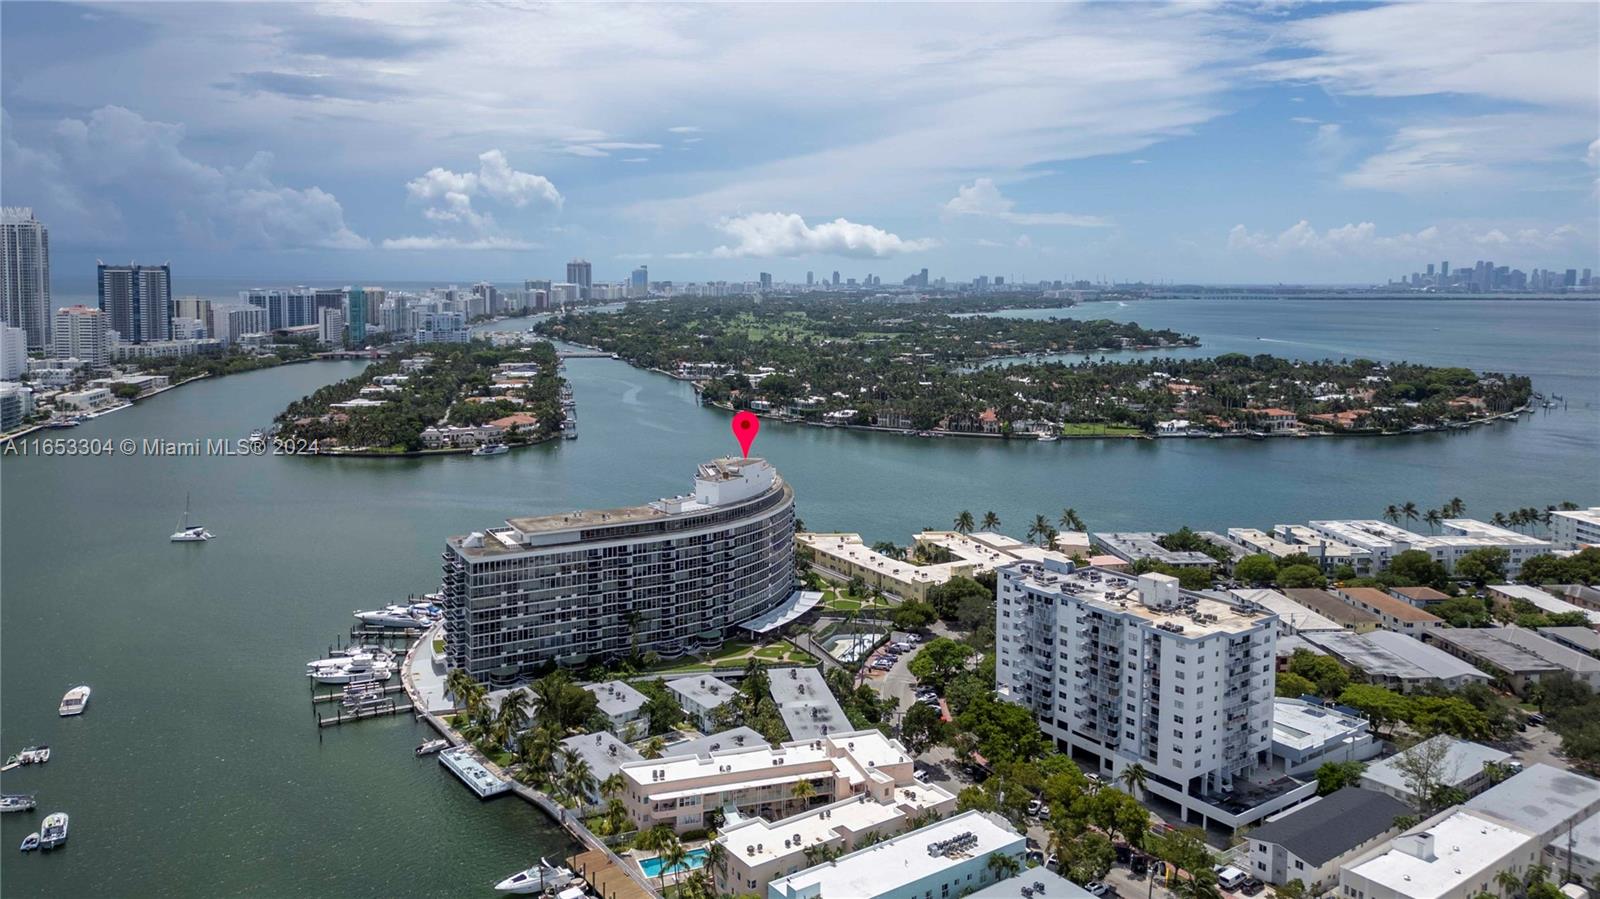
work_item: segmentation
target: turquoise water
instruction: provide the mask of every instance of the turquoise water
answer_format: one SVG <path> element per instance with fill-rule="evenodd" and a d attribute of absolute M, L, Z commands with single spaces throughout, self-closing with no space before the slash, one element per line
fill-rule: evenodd
<path fill-rule="evenodd" d="M 690 871 L 701 867 L 705 864 L 708 853 L 707 849 L 702 847 L 689 851 L 684 862 L 666 869 L 665 873 L 670 875 Z M 645 875 L 651 878 L 655 878 L 662 875 L 663 860 L 658 856 L 641 860 L 640 865 Z"/>
<path fill-rule="evenodd" d="M 487 458 L 372 459 L 218 458 L 0 458 L 0 756 L 39 742 L 53 746 L 51 763 L 4 774 L 3 790 L 38 794 L 39 812 L 0 816 L 5 896 L 491 896 L 490 885 L 541 856 L 564 856 L 566 837 L 531 807 L 510 797 L 481 803 L 432 759 L 414 759 L 411 749 L 432 734 L 403 716 L 317 731 L 302 671 L 352 622 L 349 612 L 437 588 L 442 540 L 519 515 L 635 503 L 684 491 L 698 461 L 737 450 L 724 413 L 698 406 L 688 385 L 608 359 L 569 361 L 582 436 Z M 1168 301 L 1080 311 L 1198 333 L 1211 353 L 1274 344 L 1277 353 L 1360 355 L 1468 364 L 1531 374 L 1537 389 L 1566 396 L 1566 408 L 1464 433 L 1385 439 L 1273 441 L 1067 441 L 927 440 L 766 422 L 755 446 L 794 484 L 799 514 L 810 528 L 850 530 L 904 544 L 918 528 L 947 526 L 959 510 L 996 510 L 1005 531 L 1021 537 L 1032 517 L 1074 506 L 1094 529 L 1260 526 L 1315 517 L 1376 516 L 1386 504 L 1411 499 L 1426 507 L 1459 495 L 1473 514 L 1567 500 L 1600 505 L 1600 303 L 1423 301 L 1419 304 Z M 58 435 L 81 437 L 241 438 L 299 395 L 359 370 L 354 362 L 297 365 L 187 385 Z M 23 857 L 14 849 L 47 812 L 72 814 L 72 840 L 64 852 Z M 186 495 L 216 540 L 198 545 L 168 544 Z M 95 688 L 83 717 L 57 718 L 60 695 L 77 682 Z"/>

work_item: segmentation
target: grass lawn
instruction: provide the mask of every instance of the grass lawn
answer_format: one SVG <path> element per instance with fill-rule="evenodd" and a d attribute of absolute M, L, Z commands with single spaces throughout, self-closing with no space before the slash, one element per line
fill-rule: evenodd
<path fill-rule="evenodd" d="M 780 646 L 769 646 L 758 650 L 753 654 L 758 658 L 775 661 L 783 659 L 786 653 L 784 647 Z"/>
<path fill-rule="evenodd" d="M 1137 427 L 1099 423 L 1067 423 L 1062 426 L 1061 434 L 1068 437 L 1083 436 L 1135 436 L 1142 433 Z"/>

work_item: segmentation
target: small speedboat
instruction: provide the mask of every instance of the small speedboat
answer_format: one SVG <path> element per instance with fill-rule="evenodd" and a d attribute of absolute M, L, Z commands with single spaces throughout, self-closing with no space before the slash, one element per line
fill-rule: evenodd
<path fill-rule="evenodd" d="M 28 852 L 39 848 L 41 839 L 40 834 L 36 832 L 28 834 L 21 843 L 20 848 L 21 852 Z"/>
<path fill-rule="evenodd" d="M 495 890 L 506 893 L 519 894 L 538 893 L 548 889 L 558 889 L 574 881 L 577 877 L 568 869 L 561 866 L 552 866 L 542 857 L 539 864 L 514 874 L 495 885 Z"/>
<path fill-rule="evenodd" d="M 25 812 L 34 810 L 37 804 L 33 796 L 14 794 L 7 794 L 0 797 L 0 813 Z"/>
<path fill-rule="evenodd" d="M 437 753 L 449 747 L 451 743 L 446 739 L 435 739 L 420 744 L 415 750 L 415 755 L 420 757 Z"/>
<path fill-rule="evenodd" d="M 58 847 L 67 841 L 69 820 L 66 812 L 56 812 L 46 817 L 39 833 L 39 848 L 46 850 Z"/>
<path fill-rule="evenodd" d="M 59 715 L 64 717 L 81 715 L 85 710 L 91 694 L 91 688 L 85 685 L 80 685 L 69 690 L 65 695 L 58 708 Z"/>
<path fill-rule="evenodd" d="M 485 443 L 475 448 L 472 452 L 472 456 L 492 456 L 504 454 L 509 452 L 509 447 L 503 443 Z"/>
<path fill-rule="evenodd" d="M 46 744 L 41 746 L 24 748 L 19 753 L 8 758 L 6 762 L 6 766 L 17 765 L 43 764 L 50 759 L 50 748 Z"/>

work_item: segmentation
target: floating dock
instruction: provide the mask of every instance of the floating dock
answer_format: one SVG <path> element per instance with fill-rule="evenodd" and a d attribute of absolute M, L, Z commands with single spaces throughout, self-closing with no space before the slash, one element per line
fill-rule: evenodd
<path fill-rule="evenodd" d="M 317 713 L 318 727 L 322 728 L 372 718 L 389 716 L 413 711 L 413 706 L 409 703 L 401 705 L 389 699 L 385 704 L 353 711 L 342 709 L 337 710 L 333 716 L 327 716 Z"/>
<path fill-rule="evenodd" d="M 342 701 L 345 697 L 345 693 L 341 690 L 323 694 L 313 694 L 312 699 L 313 704 Z M 396 694 L 404 692 L 404 686 L 400 684 L 387 685 L 381 690 L 372 692 L 385 696 Z"/>
<path fill-rule="evenodd" d="M 495 775 L 477 759 L 470 746 L 462 746 L 440 752 L 439 757 L 440 763 L 457 775 L 480 799 L 487 799 L 511 791 L 510 782 Z"/>

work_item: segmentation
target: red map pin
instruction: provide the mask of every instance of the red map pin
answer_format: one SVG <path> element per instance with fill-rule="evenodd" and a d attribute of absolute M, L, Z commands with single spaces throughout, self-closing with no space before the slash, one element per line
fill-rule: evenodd
<path fill-rule="evenodd" d="M 749 451 L 760 429 L 760 422 L 758 417 L 749 411 L 740 411 L 733 417 L 731 426 L 734 435 L 740 446 L 744 456 L 748 457 Z"/>

